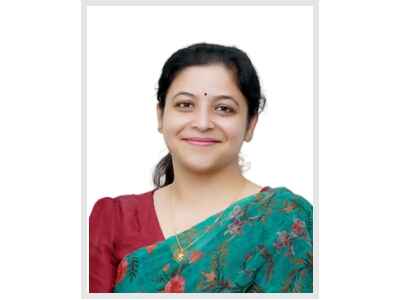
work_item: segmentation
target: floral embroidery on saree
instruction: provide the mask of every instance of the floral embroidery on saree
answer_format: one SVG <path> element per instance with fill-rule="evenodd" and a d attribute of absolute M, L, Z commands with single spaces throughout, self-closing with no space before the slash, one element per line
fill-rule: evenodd
<path fill-rule="evenodd" d="M 236 201 L 223 211 L 208 218 L 178 235 L 183 246 L 193 244 L 185 250 L 186 254 L 182 261 L 175 260 L 173 256 L 178 248 L 175 236 L 151 245 L 136 250 L 124 257 L 119 265 L 115 282 L 114 292 L 151 293 L 253 293 L 294 292 L 311 293 L 313 272 L 312 257 L 312 206 L 308 201 L 285 188 L 274 188 Z"/>

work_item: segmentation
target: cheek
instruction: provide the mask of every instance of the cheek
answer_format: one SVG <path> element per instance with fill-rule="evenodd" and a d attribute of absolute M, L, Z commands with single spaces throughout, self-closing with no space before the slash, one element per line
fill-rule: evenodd
<path fill-rule="evenodd" d="M 238 122 L 231 122 L 223 125 L 222 127 L 228 139 L 232 141 L 237 141 L 235 142 L 239 143 L 241 142 L 243 138 L 245 133 L 244 129 L 243 124 L 242 124 Z"/>
<path fill-rule="evenodd" d="M 171 114 L 168 116 L 169 117 L 164 119 L 164 124 L 163 124 L 165 131 L 168 135 L 175 135 L 181 131 L 185 126 L 186 123 L 187 125 L 187 118 L 182 117 L 182 116 Z"/>

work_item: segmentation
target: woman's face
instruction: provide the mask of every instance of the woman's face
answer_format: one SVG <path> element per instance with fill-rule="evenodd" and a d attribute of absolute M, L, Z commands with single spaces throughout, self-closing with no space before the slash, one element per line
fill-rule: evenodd
<path fill-rule="evenodd" d="M 234 82 L 233 74 L 223 65 L 208 65 L 204 66 L 193 66 L 183 69 L 173 81 L 167 92 L 164 115 L 157 105 L 159 127 L 162 134 L 175 163 L 192 171 L 205 173 L 223 168 L 230 164 L 237 164 L 240 150 L 244 140 L 250 141 L 257 121 L 257 116 L 253 118 L 247 131 L 246 129 L 247 107 L 246 99 Z M 209 144 L 199 143 L 189 139 L 204 138 L 212 139 L 218 142 Z"/>

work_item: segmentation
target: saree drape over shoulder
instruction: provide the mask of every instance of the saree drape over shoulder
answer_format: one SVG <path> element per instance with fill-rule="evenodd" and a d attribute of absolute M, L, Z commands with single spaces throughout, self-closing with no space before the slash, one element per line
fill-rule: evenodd
<path fill-rule="evenodd" d="M 302 197 L 283 187 L 267 189 L 258 193 L 236 201 L 222 211 L 213 215 L 178 235 L 181 245 L 185 250 L 186 254 L 182 261 L 175 259 L 178 248 L 176 235 L 137 249 L 124 256 L 118 265 L 113 291 L 117 293 L 263 293 L 313 293 L 313 238 L 312 228 L 313 212 L 312 205 Z"/>

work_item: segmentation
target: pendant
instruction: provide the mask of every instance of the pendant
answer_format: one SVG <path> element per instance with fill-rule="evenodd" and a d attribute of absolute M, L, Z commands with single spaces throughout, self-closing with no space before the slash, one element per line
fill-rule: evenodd
<path fill-rule="evenodd" d="M 174 256 L 175 260 L 179 261 L 178 262 L 182 261 L 185 256 L 185 253 L 183 249 L 179 249 L 175 251 Z"/>

